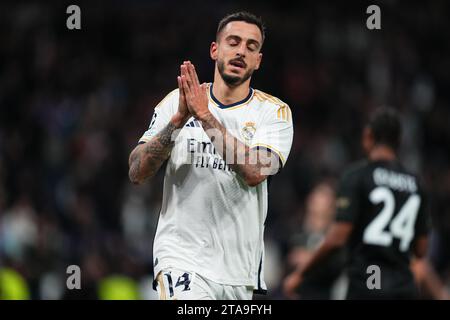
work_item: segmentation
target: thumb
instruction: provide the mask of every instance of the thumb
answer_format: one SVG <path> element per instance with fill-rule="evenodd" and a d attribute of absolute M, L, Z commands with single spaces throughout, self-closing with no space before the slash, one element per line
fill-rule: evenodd
<path fill-rule="evenodd" d="M 202 92 L 206 93 L 207 87 L 207 83 L 202 83 L 201 86 Z"/>

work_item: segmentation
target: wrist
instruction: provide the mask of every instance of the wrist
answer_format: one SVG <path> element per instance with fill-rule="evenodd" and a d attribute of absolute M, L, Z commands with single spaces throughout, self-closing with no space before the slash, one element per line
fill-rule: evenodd
<path fill-rule="evenodd" d="M 170 121 L 176 128 L 180 128 L 184 126 L 191 116 L 190 114 L 184 115 L 183 115 L 179 113 L 175 113 L 177 114 L 173 115 Z"/>
<path fill-rule="evenodd" d="M 199 121 L 203 122 L 207 122 L 210 118 L 211 120 L 212 115 L 210 111 L 209 110 L 201 114 L 197 114 L 196 117 Z"/>

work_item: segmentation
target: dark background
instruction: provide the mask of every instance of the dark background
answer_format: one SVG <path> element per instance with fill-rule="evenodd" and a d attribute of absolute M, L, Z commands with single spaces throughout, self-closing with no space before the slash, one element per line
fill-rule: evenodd
<path fill-rule="evenodd" d="M 271 183 L 266 233 L 267 257 L 266 275 L 269 287 L 269 298 L 284 299 L 279 289 L 283 278 L 296 262 L 294 250 L 298 246 L 308 213 L 330 211 L 337 178 L 348 164 L 363 157 L 360 145 L 361 129 L 370 112 L 380 105 L 392 106 L 402 113 L 404 130 L 401 158 L 405 166 L 422 177 L 429 196 L 433 225 L 430 258 L 443 281 L 450 285 L 450 147 L 450 98 L 449 1 L 407 1 L 349 2 L 299 1 L 295 3 L 250 1 L 80 1 L 0 2 L 0 267 L 9 272 L 20 298 L 38 299 L 101 298 L 155 298 L 152 288 L 152 243 L 161 202 L 163 172 L 142 187 L 133 186 L 128 179 L 128 155 L 148 126 L 155 105 L 175 87 L 180 63 L 187 58 L 194 63 L 202 81 L 212 81 L 214 65 L 208 54 L 220 18 L 231 12 L 248 10 L 262 17 L 268 27 L 262 66 L 254 75 L 252 86 L 280 98 L 290 105 L 294 118 L 295 136 L 287 166 Z M 66 267 L 73 264 L 80 265 L 82 273 L 82 290 L 66 290 Z M 81 7 L 81 30 L 68 30 L 66 9 L 72 3 Z M 381 7 L 381 30 L 368 30 L 366 9 L 372 3 Z M 9 296 L 0 288 L 0 300 Z"/>

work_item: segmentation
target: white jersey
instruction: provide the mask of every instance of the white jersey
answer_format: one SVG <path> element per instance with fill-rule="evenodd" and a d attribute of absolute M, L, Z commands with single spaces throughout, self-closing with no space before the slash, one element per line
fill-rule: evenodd
<path fill-rule="evenodd" d="M 268 191 L 267 180 L 254 187 L 248 186 L 224 161 L 202 128 L 201 123 L 192 117 L 181 130 L 177 137 L 169 158 L 165 174 L 162 205 L 154 243 L 154 266 L 155 277 L 162 269 L 175 268 L 195 272 L 215 282 L 228 285 L 243 285 L 252 287 L 257 291 L 266 291 L 266 286 L 263 277 L 264 244 L 263 240 L 264 228 L 268 207 Z M 293 138 L 292 116 L 289 107 L 281 100 L 250 87 L 249 95 L 242 101 L 226 106 L 220 103 L 212 94 L 212 85 L 208 84 L 209 110 L 228 131 L 241 141 L 251 147 L 265 147 L 277 154 L 283 166 L 288 158 Z M 164 128 L 178 109 L 179 93 L 177 88 L 165 97 L 156 108 L 149 128 L 141 138 L 140 142 L 147 142 Z"/>

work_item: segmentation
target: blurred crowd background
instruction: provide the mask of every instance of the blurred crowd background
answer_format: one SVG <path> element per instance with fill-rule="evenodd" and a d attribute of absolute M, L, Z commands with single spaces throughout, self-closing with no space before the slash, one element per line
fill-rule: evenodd
<path fill-rule="evenodd" d="M 366 25 L 368 2 L 298 1 L 294 2 L 232 1 L 133 1 L 49 1 L 29 2 L 1 1 L 0 6 L 0 298 L 59 299 L 154 299 L 157 293 L 152 290 L 152 244 L 162 197 L 163 170 L 151 181 L 137 188 L 128 181 L 128 156 L 149 124 L 155 105 L 175 87 L 180 63 L 187 58 L 195 64 L 202 81 L 212 81 L 214 65 L 208 55 L 219 20 L 226 14 L 242 10 L 251 11 L 265 19 L 267 31 L 262 68 L 254 74 L 252 86 L 282 99 L 291 106 L 295 127 L 294 142 L 286 168 L 273 179 L 270 190 L 268 219 L 266 225 L 266 276 L 270 295 L 256 299 L 285 299 L 280 289 L 283 277 L 296 265 L 303 262 L 320 240 L 333 217 L 336 182 L 345 166 L 363 156 L 360 146 L 360 132 L 368 115 L 376 106 L 387 105 L 397 108 L 403 116 L 404 131 L 401 158 L 406 166 L 422 178 L 429 197 L 433 222 L 429 258 L 442 281 L 450 286 L 450 39 L 449 2 L 443 0 L 414 2 L 393 0 L 374 2 L 381 7 L 381 30 L 367 30 Z M 341 286 L 329 284 L 339 282 L 340 270 L 337 264 L 323 270 L 309 296 L 326 299 L 339 297 Z M 66 290 L 66 270 L 69 265 L 79 265 L 82 273 L 82 290 Z M 68 30 L 66 9 L 72 3 L 81 7 L 81 30 Z M 422 291 L 423 298 L 431 297 Z"/>

